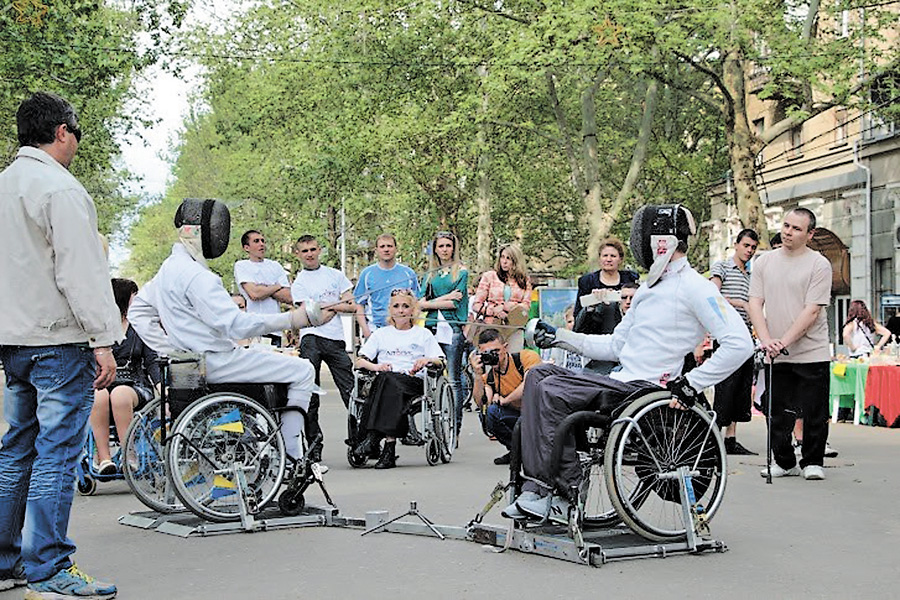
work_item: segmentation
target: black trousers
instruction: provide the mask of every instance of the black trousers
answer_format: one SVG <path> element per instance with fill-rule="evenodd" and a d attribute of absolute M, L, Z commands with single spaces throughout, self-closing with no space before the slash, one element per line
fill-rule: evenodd
<path fill-rule="evenodd" d="M 796 418 L 803 415 L 803 433 L 802 456 L 799 463 L 801 468 L 810 465 L 823 465 L 824 453 L 828 435 L 829 393 L 829 362 L 803 363 L 785 363 L 776 361 L 772 367 L 772 382 L 767 381 L 766 400 L 770 384 L 772 392 L 771 430 L 773 455 L 776 463 L 784 469 L 790 469 L 798 463 L 790 440 Z"/>
<path fill-rule="evenodd" d="M 622 382 L 606 376 L 584 373 L 579 374 L 554 365 L 545 363 L 534 367 L 526 374 L 521 417 L 521 450 L 523 467 L 525 474 L 552 486 L 558 474 L 551 472 L 550 459 L 554 443 L 556 427 L 569 415 L 582 410 L 606 410 L 610 412 L 634 392 L 660 388 L 644 381 Z M 564 446 L 559 472 L 569 488 L 579 485 L 582 474 L 576 452 L 574 436 L 561 442 Z M 524 489 L 538 492 L 536 483 L 526 482 Z"/>
<path fill-rule="evenodd" d="M 716 422 L 718 427 L 726 427 L 733 422 L 751 422 L 752 389 L 754 370 L 754 360 L 752 356 L 726 379 L 715 385 L 715 399 L 714 406 L 716 413 Z"/>
<path fill-rule="evenodd" d="M 416 397 L 422 395 L 424 388 L 424 380 L 403 373 L 385 372 L 380 372 L 373 382 L 369 398 L 360 421 L 366 425 L 366 430 L 378 432 L 387 437 L 405 437 L 409 430 L 409 418 L 411 401 Z"/>
<path fill-rule="evenodd" d="M 353 386 L 353 364 L 346 351 L 343 340 L 334 340 L 311 334 L 307 334 L 302 337 L 299 351 L 300 357 L 310 360 L 315 372 L 315 384 L 320 385 L 320 377 L 321 365 L 323 361 L 328 367 L 345 407 L 348 407 L 350 394 Z M 316 435 L 323 433 L 319 423 L 320 396 L 314 393 L 311 398 L 305 422 L 305 432 L 307 440 L 312 441 Z"/>

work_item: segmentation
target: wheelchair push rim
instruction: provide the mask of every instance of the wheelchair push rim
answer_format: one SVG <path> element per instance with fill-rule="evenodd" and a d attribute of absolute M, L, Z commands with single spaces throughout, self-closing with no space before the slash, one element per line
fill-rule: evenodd
<path fill-rule="evenodd" d="M 695 406 L 688 410 L 673 409 L 668 407 L 671 397 L 668 392 L 661 391 L 645 395 L 630 404 L 611 428 L 605 452 L 605 477 L 611 500 L 622 519 L 638 534 L 655 541 L 670 541 L 683 539 L 686 535 L 679 481 L 671 476 L 682 466 L 690 467 L 697 508 L 708 522 L 715 514 L 724 498 L 727 476 L 726 455 L 722 438 L 710 414 L 703 407 Z"/>
<path fill-rule="evenodd" d="M 202 518 L 222 522 L 240 520 L 242 508 L 254 513 L 270 502 L 277 494 L 284 476 L 286 461 L 284 443 L 277 423 L 272 414 L 255 401 L 242 395 L 223 392 L 209 395 L 190 406 L 177 420 L 167 444 L 167 470 L 175 492 L 189 510 Z M 235 465 L 240 465 L 240 470 L 247 485 L 245 499 L 239 491 L 239 483 Z M 240 503 L 246 501 L 250 506 L 242 507 Z"/>

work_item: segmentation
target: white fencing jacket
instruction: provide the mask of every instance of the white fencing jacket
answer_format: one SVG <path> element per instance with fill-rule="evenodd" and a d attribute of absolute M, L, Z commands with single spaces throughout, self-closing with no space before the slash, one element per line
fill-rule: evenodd
<path fill-rule="evenodd" d="M 630 309 L 612 334 L 600 335 L 578 334 L 561 329 L 557 331 L 557 339 L 575 347 L 582 354 L 593 359 L 619 361 L 623 369 L 611 373 L 610 377 L 622 381 L 643 380 L 662 386 L 681 374 L 685 356 L 693 351 L 708 331 L 721 345 L 710 358 L 687 375 L 687 379 L 696 390 L 702 390 L 723 380 L 731 374 L 753 354 L 753 343 L 746 326 L 737 311 L 724 299 L 715 285 L 691 268 L 685 256 L 670 263 L 657 284 L 652 287 L 642 286 L 637 290 Z"/>

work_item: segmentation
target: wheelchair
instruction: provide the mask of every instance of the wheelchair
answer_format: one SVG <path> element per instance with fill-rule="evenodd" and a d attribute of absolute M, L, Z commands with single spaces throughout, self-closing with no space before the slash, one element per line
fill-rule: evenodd
<path fill-rule="evenodd" d="M 287 386 L 283 384 L 206 383 L 204 358 L 192 353 L 160 358 L 163 378 L 162 394 L 159 402 L 147 407 L 144 419 L 136 420 L 127 437 L 126 472 L 137 497 L 148 506 L 161 512 L 172 512 L 182 505 L 197 516 L 215 522 L 238 521 L 258 513 L 272 503 L 281 490 L 277 503 L 282 514 L 294 517 L 305 507 L 304 493 L 310 485 L 317 482 L 329 504 L 335 506 L 323 485 L 320 467 L 310 460 L 311 453 L 321 442 L 321 436 L 309 447 L 302 432 L 300 436 L 301 458 L 295 459 L 286 455 L 280 428 L 280 415 L 287 410 L 301 410 L 286 406 Z"/>
<path fill-rule="evenodd" d="M 122 469 L 123 455 L 123 447 L 120 443 L 118 434 L 115 425 L 111 423 L 109 433 L 109 442 L 111 459 L 117 468 L 115 473 L 102 475 L 93 462 L 93 457 L 96 452 L 96 442 L 92 431 L 89 425 L 87 439 L 80 458 L 76 466 L 76 489 L 80 495 L 89 496 L 95 494 L 99 482 L 117 481 L 123 479 Z"/>
<path fill-rule="evenodd" d="M 412 401 L 411 409 L 416 411 L 420 405 L 418 429 L 424 440 L 426 461 L 432 466 L 450 462 L 457 443 L 457 429 L 455 399 L 451 384 L 444 372 L 444 366 L 430 365 L 426 369 L 423 394 Z M 361 456 L 355 453 L 354 449 L 366 436 L 366 427 L 361 423 L 366 405 L 369 401 L 372 385 L 378 373 L 357 368 L 354 372 L 354 384 L 348 408 L 348 421 L 347 458 L 350 465 L 355 468 L 361 468 L 371 459 L 377 459 L 377 456 Z"/>
<path fill-rule="evenodd" d="M 726 453 L 723 440 L 715 421 L 715 414 L 708 405 L 699 403 L 687 410 L 669 408 L 671 394 L 665 390 L 642 390 L 631 395 L 612 410 L 577 412 L 565 418 L 556 429 L 549 471 L 557 474 L 554 481 L 536 483 L 569 501 L 568 532 L 575 541 L 583 543 L 583 532 L 593 529 L 613 527 L 623 522 L 634 532 L 652 541 L 667 542 L 686 539 L 688 528 L 704 532 L 721 505 L 727 481 Z M 559 475 L 564 445 L 574 439 L 582 474 L 579 485 L 570 489 Z M 519 495 L 526 478 L 521 472 L 521 433 L 518 424 L 514 432 L 509 488 L 511 501 Z"/>

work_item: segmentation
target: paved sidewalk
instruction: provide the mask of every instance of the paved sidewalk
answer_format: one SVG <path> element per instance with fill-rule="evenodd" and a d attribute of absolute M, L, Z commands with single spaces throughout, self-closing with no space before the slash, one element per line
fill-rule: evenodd
<path fill-rule="evenodd" d="M 618 562 L 597 569 L 518 553 L 497 554 L 474 543 L 381 533 L 361 538 L 358 531 L 333 528 L 298 529 L 185 540 L 116 524 L 117 516 L 143 507 L 129 495 L 124 481 L 101 485 L 95 497 L 76 497 L 70 532 L 80 548 L 76 558 L 85 571 L 116 583 L 124 600 L 193 599 L 397 598 L 405 599 L 610 597 L 615 598 L 887 598 L 895 594 L 893 581 L 900 547 L 900 431 L 840 424 L 832 427 L 831 442 L 841 453 L 837 459 L 826 459 L 827 481 L 809 482 L 797 477 L 767 485 L 758 473 L 765 462 L 764 456 L 732 460 L 724 505 L 712 525 L 713 535 L 729 544 L 728 553 Z M 423 514 L 440 524 L 463 525 L 483 506 L 493 485 L 507 477 L 507 469 L 491 464 L 503 449 L 483 436 L 475 416 L 467 412 L 459 450 L 450 464 L 428 467 L 422 448 L 400 447 L 397 470 L 350 469 L 345 459 L 345 412 L 331 383 L 320 412 L 326 437 L 324 460 L 332 469 L 326 476 L 327 487 L 344 514 L 362 517 L 366 511 L 383 509 L 399 515 L 416 499 Z M 743 444 L 762 453 L 765 448 L 765 422 L 758 418 L 738 430 Z M 484 521 L 505 525 L 497 507 Z M 318 489 L 307 492 L 308 503 L 322 503 Z M 22 591 L 0 592 L 0 600 L 23 597 Z"/>

